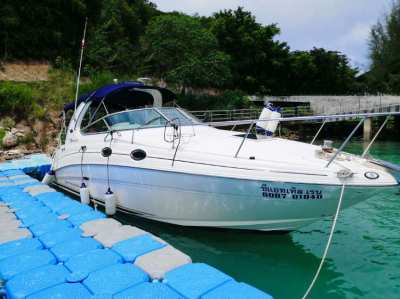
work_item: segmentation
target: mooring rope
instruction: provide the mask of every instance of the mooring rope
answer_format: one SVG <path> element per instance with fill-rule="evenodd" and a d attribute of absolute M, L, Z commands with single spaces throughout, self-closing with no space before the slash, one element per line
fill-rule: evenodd
<path fill-rule="evenodd" d="M 322 268 L 328 253 L 332 240 L 340 210 L 344 193 L 345 188 L 345 184 L 343 184 L 341 190 L 340 197 L 338 203 L 336 212 L 333 221 L 329 237 L 322 257 L 318 268 L 311 283 L 302 298 L 302 299 L 306 299 L 309 295 L 312 289 L 320 274 L 320 272 Z"/>

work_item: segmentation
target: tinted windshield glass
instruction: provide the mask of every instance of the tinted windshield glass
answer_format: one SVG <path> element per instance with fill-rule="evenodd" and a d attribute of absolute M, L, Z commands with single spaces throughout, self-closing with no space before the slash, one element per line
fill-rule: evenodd
<path fill-rule="evenodd" d="M 112 130 L 126 130 L 138 128 L 147 127 L 164 126 L 167 120 L 159 113 L 153 109 L 140 109 L 142 110 L 137 110 L 122 112 L 115 114 L 109 116 L 105 118 L 106 121 Z"/>
<path fill-rule="evenodd" d="M 200 124 L 200 122 L 189 114 L 182 111 L 176 108 L 146 108 L 142 109 L 139 109 L 114 113 L 92 121 L 90 121 L 90 114 L 87 115 L 88 121 L 84 119 L 82 129 L 83 132 L 88 133 L 105 132 L 109 130 L 130 130 L 139 128 L 156 127 L 165 126 L 168 120 L 182 126 L 189 125 Z M 89 122 L 89 124 L 85 123 Z"/>
<path fill-rule="evenodd" d="M 179 110 L 176 108 L 158 108 L 161 113 L 166 116 L 169 120 L 174 121 L 179 124 L 182 125 L 190 125 L 195 124 L 198 122 L 187 115 L 183 113 Z"/>

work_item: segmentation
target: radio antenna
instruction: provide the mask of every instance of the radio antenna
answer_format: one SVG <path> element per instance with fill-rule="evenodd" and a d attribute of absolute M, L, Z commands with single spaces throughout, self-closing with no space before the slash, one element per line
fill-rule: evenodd
<path fill-rule="evenodd" d="M 77 103 L 78 99 L 80 82 L 81 70 L 82 65 L 83 55 L 85 44 L 86 33 L 87 27 L 88 18 L 86 16 L 85 22 L 83 34 L 83 37 L 81 43 L 81 48 L 79 65 L 77 78 L 76 87 L 75 101 L 74 110 L 75 120 L 76 122 L 76 117 L 75 113 L 77 108 Z"/>

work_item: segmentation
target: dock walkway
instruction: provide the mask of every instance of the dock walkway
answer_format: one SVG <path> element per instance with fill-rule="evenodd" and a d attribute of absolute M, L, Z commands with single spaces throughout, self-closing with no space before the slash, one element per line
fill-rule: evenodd
<path fill-rule="evenodd" d="M 247 284 L 237 282 L 231 277 L 206 264 L 200 263 L 192 263 L 190 257 L 156 236 L 133 226 L 122 224 L 114 219 L 55 190 L 26 174 L 31 173 L 43 174 L 50 168 L 49 159 L 42 155 L 36 155 L 29 158 L 0 164 L 0 296 L 9 299 L 47 299 L 108 298 L 125 299 L 129 298 L 188 299 L 202 298 L 207 299 L 237 299 L 242 298 L 271 299 L 271 296 Z"/>

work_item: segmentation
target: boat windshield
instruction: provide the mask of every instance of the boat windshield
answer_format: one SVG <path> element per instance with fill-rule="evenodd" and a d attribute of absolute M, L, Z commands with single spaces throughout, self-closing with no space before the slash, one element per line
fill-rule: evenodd
<path fill-rule="evenodd" d="M 176 108 L 145 108 L 143 109 L 139 109 L 127 111 L 118 112 L 104 117 L 105 123 L 106 121 L 108 127 L 112 130 L 130 130 L 140 128 L 156 127 L 165 126 L 168 121 L 175 122 L 180 125 L 189 125 L 198 124 L 197 120 L 192 118 L 187 114 L 183 112 Z"/>

